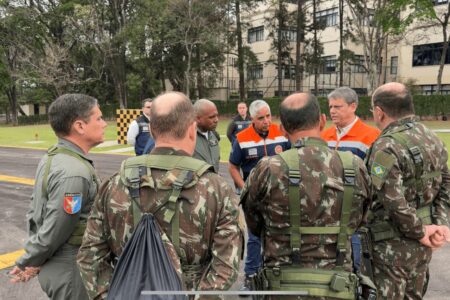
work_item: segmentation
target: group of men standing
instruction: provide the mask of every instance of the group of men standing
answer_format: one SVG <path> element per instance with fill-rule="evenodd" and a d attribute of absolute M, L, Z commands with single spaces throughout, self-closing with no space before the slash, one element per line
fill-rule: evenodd
<path fill-rule="evenodd" d="M 426 276 L 432 252 L 450 240 L 448 213 L 450 202 L 450 178 L 447 165 L 447 150 L 435 134 L 416 120 L 411 95 L 404 85 L 390 82 L 374 91 L 371 102 L 374 120 L 381 132 L 365 124 L 355 114 L 359 99 L 350 88 L 339 88 L 329 95 L 330 115 L 335 126 L 323 132 L 326 120 L 314 95 L 306 93 L 295 93 L 283 100 L 280 106 L 281 126 L 272 125 L 270 107 L 262 100 L 253 101 L 249 108 L 251 123 L 244 115 L 234 122 L 242 131 L 229 128 L 232 145 L 229 161 L 229 172 L 237 188 L 241 189 L 240 201 L 230 186 L 217 174 L 219 165 L 219 136 L 214 132 L 218 122 L 217 108 L 210 100 L 199 100 L 193 105 L 183 93 L 169 92 L 154 98 L 149 115 L 150 130 L 156 145 L 146 160 L 125 160 L 120 171 L 98 187 L 92 164 L 85 156 L 89 149 L 103 140 L 104 123 L 97 102 L 82 94 L 59 97 L 50 107 L 50 123 L 61 141 L 45 155 L 38 168 L 29 219 L 30 236 L 25 247 L 26 254 L 17 261 L 13 281 L 26 281 L 37 274 L 42 287 L 51 299 L 84 299 L 77 285 L 62 284 L 61 278 L 70 278 L 75 282 L 81 282 L 77 266 L 90 299 L 106 299 L 114 268 L 115 259 L 120 256 L 136 225 L 134 203 L 137 198 L 142 212 L 153 214 L 162 231 L 167 251 L 186 289 L 226 291 L 237 278 L 243 238 L 238 222 L 239 204 L 243 207 L 248 230 L 245 290 L 252 283 L 261 290 L 295 291 L 307 297 L 319 298 L 356 299 L 359 283 L 365 280 L 352 253 L 361 253 L 356 230 L 362 227 L 369 229 L 373 256 L 373 278 L 379 299 L 422 299 L 426 289 Z M 89 99 L 85 110 L 78 112 L 68 103 Z M 52 273 L 55 268 L 62 273 Z"/>

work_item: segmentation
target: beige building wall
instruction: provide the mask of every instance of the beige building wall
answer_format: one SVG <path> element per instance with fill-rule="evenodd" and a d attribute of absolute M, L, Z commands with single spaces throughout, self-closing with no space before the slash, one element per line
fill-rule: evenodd
<path fill-rule="evenodd" d="M 411 82 L 418 86 L 425 94 L 437 81 L 438 65 L 428 66 L 413 66 L 413 45 L 419 45 L 443 42 L 442 34 L 440 27 L 421 30 L 412 30 L 403 38 L 390 38 L 387 46 L 383 54 L 383 66 L 379 75 L 380 83 L 392 81 Z M 250 24 L 243 32 L 244 45 L 249 46 L 256 55 L 263 66 L 262 78 L 254 80 L 248 80 L 248 70 L 245 71 L 247 92 L 249 97 L 256 98 L 259 92 L 264 98 L 276 95 L 278 89 L 277 70 L 275 64 L 268 62 L 272 57 L 276 62 L 276 52 L 270 50 L 272 41 L 269 36 L 268 19 L 273 15 L 274 9 L 269 5 L 265 3 L 259 5 L 255 10 L 242 17 L 242 21 Z M 324 95 L 339 85 L 339 70 L 338 66 L 339 48 L 339 16 L 337 15 L 336 26 L 326 27 L 323 31 L 319 31 L 319 38 L 323 45 L 324 51 L 323 56 L 337 58 L 336 67 L 333 72 L 319 74 L 318 81 L 319 94 Z M 355 88 L 360 94 L 366 90 L 366 75 L 359 67 L 346 65 L 344 69 L 343 81 L 345 85 Z M 224 76 L 221 81 L 221 87 L 228 87 L 230 91 L 229 95 L 236 99 L 238 92 L 238 73 L 235 67 L 236 57 L 230 55 L 224 70 Z M 248 43 L 247 36 L 250 28 L 255 28 L 259 26 L 264 26 L 264 38 L 260 41 Z M 314 88 L 314 75 L 305 73 L 302 85 L 303 91 L 308 91 Z M 283 89 L 286 93 L 295 91 L 295 77 L 283 79 Z M 347 41 L 343 48 L 351 50 L 357 55 L 363 55 L 362 46 Z M 338 7 L 338 0 L 328 0 L 321 3 L 318 9 L 320 11 Z M 444 69 L 442 84 L 447 85 L 450 93 L 450 66 L 446 65 Z M 295 40 L 291 44 L 291 59 L 295 64 Z M 391 65 L 391 57 L 397 57 L 397 67 Z M 292 11 L 296 10 L 297 5 L 289 4 L 288 9 Z M 444 7 L 436 6 L 437 12 Z M 348 9 L 343 14 L 350 15 Z M 309 14 L 313 14 L 311 8 Z M 396 71 L 396 75 L 390 73 Z"/>

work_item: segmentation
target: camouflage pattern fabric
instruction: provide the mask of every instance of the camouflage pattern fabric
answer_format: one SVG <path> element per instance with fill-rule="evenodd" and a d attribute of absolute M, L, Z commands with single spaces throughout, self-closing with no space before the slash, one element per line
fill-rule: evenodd
<path fill-rule="evenodd" d="M 228 290 L 237 278 L 239 267 L 242 239 L 241 231 L 238 225 L 238 201 L 231 187 L 220 177 L 216 173 L 208 172 L 201 176 L 195 186 L 182 190 L 178 202 L 180 214 L 179 220 L 180 224 L 179 236 L 180 240 L 180 250 L 186 253 L 187 262 L 181 262 L 170 240 L 172 234 L 171 225 L 163 220 L 165 208 L 158 210 L 154 215 L 163 232 L 163 240 L 169 255 L 178 273 L 182 275 L 182 270 L 185 264 L 200 266 L 200 274 L 195 280 L 183 282 L 187 289 L 206 290 Z M 133 230 L 133 210 L 127 187 L 122 182 L 119 175 L 114 175 L 101 187 L 88 222 L 81 249 L 78 255 L 78 262 L 81 271 L 82 277 L 91 299 L 104 299 L 107 295 L 109 284 L 113 271 L 112 262 L 114 258 L 120 256 L 126 243 L 132 234 Z M 150 174 L 142 176 L 140 200 L 144 212 L 153 212 L 164 200 L 172 190 L 154 190 L 149 188 L 148 181 L 153 180 L 158 184 L 170 186 L 177 177 L 177 170 L 167 171 L 152 169 Z M 187 155 L 186 153 L 169 148 L 155 148 L 152 153 L 170 155 Z"/>
<path fill-rule="evenodd" d="M 271 234 L 270 228 L 281 229 L 290 227 L 288 184 L 289 186 L 288 167 L 281 157 L 277 155 L 263 158 L 252 171 L 244 187 L 241 198 L 248 228 L 256 235 L 264 237 L 264 267 L 271 267 L 292 264 L 289 234 Z M 326 142 L 318 138 L 305 138 L 299 141 L 306 145 L 297 149 L 300 160 L 300 176 L 299 191 L 301 207 L 301 226 L 339 226 L 344 187 L 343 182 L 343 166 L 337 151 L 329 149 Z M 299 268 L 333 269 L 336 265 L 336 257 L 337 235 L 311 235 L 301 235 L 300 263 Z M 370 178 L 362 160 L 354 155 L 355 162 L 358 167 L 356 171 L 354 195 L 351 208 L 349 227 L 355 230 L 360 224 L 363 217 L 363 210 L 367 208 L 370 195 Z M 349 240 L 347 244 L 347 251 L 343 266 L 345 270 L 352 272 L 351 245 Z"/>
<path fill-rule="evenodd" d="M 448 155 L 445 146 L 433 132 L 420 123 L 416 122 L 415 117 L 406 117 L 390 124 L 372 146 L 367 159 L 367 166 L 373 180 L 374 197 L 371 209 L 373 217 L 369 220 L 370 225 L 383 221 L 388 221 L 403 236 L 373 243 L 374 275 L 380 298 L 385 299 L 421 299 L 423 288 L 425 284 L 425 275 L 432 253 L 431 249 L 422 245 L 418 242 L 424 235 L 423 223 L 416 214 L 417 205 L 416 196 L 418 192 L 415 184 L 406 184 L 415 178 L 415 167 L 412 156 L 405 147 L 388 135 L 394 132 L 407 123 L 411 123 L 411 128 L 403 132 L 407 135 L 412 143 L 422 149 L 421 154 L 423 158 L 423 169 L 424 173 L 440 171 L 442 175 L 427 179 L 424 185 L 423 198 L 425 205 L 432 204 L 432 220 L 434 224 L 443 225 L 448 225 L 447 206 L 449 202 L 450 180 L 447 164 Z"/>

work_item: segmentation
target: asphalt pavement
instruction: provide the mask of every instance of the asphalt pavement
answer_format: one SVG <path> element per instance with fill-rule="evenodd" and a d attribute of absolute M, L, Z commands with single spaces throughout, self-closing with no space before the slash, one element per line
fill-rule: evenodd
<path fill-rule="evenodd" d="M 26 230 L 25 215 L 28 208 L 32 189 L 31 183 L 38 163 L 45 151 L 39 150 L 4 147 L 0 147 L 0 256 L 18 250 L 22 248 L 27 236 Z M 425 299 L 441 300 L 450 298 L 450 269 L 447 264 L 450 259 L 450 244 L 434 253 L 430 266 L 431 279 Z M 10 278 L 7 274 L 11 268 L 0 269 L 0 300 L 6 299 L 19 300 L 25 299 L 42 300 L 48 298 L 42 291 L 36 278 L 25 284 L 13 284 L 8 282 Z M 94 161 L 97 172 L 101 179 L 105 180 L 118 171 L 121 163 L 128 156 L 113 154 L 89 154 L 90 158 Z M 231 179 L 228 173 L 227 164 L 221 163 L 220 173 L 231 185 Z M 242 274 L 232 289 L 237 290 L 242 280 Z M 243 266 L 242 261 L 241 270 Z"/>

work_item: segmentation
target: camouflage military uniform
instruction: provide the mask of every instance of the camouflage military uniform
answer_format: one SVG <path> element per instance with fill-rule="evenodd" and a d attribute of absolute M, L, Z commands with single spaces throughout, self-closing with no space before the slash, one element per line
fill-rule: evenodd
<path fill-rule="evenodd" d="M 200 275 L 193 280 L 184 282 L 186 288 L 201 290 L 227 290 L 237 278 L 241 248 L 242 236 L 238 224 L 238 201 L 232 189 L 223 179 L 213 172 L 208 172 L 203 174 L 195 186 L 182 190 L 178 201 L 180 214 L 179 221 L 180 226 L 179 235 L 181 251 L 185 252 L 187 264 L 200 266 Z M 133 230 L 133 208 L 127 187 L 123 183 L 119 175 L 113 175 L 101 188 L 88 221 L 87 228 L 78 257 L 81 273 L 90 297 L 94 299 L 102 299 L 106 297 L 113 271 L 111 263 L 113 258 L 120 256 L 126 243 L 132 234 Z M 176 170 L 166 172 L 158 169 L 152 169 L 150 174 L 142 177 L 140 197 L 141 205 L 144 211 L 151 212 L 167 197 L 167 190 L 154 190 L 145 185 L 151 180 L 161 185 L 170 186 L 177 177 Z M 172 233 L 170 224 L 164 221 L 165 206 L 154 214 L 164 233 L 163 238 L 171 238 Z M 171 243 L 166 239 L 166 248 L 177 272 L 181 273 L 184 266 L 180 261 Z M 154 154 L 163 155 L 171 155 L 175 159 L 187 153 L 169 148 L 155 148 L 150 156 Z"/>
<path fill-rule="evenodd" d="M 380 137 L 373 145 L 369 153 L 367 163 L 372 177 L 374 189 L 374 200 L 371 207 L 372 216 L 369 220 L 372 232 L 380 222 L 387 221 L 399 235 L 395 237 L 373 242 L 374 275 L 379 294 L 384 299 L 421 299 L 425 281 L 425 275 L 433 251 L 418 242 L 424 235 L 423 223 L 416 213 L 417 208 L 432 204 L 432 223 L 442 225 L 448 225 L 447 206 L 449 200 L 450 180 L 447 165 L 447 152 L 445 147 L 432 131 L 416 121 L 414 117 L 407 117 L 390 124 L 384 129 Z M 419 205 L 418 201 L 419 191 L 414 183 L 407 184 L 415 179 L 416 170 L 413 158 L 408 149 L 390 135 L 402 128 L 407 128 L 403 132 L 413 144 L 419 147 L 423 162 L 423 173 L 432 175 L 425 181 L 423 193 L 423 203 Z"/>
<path fill-rule="evenodd" d="M 292 265 L 292 252 L 289 235 L 283 234 L 273 234 L 271 231 L 290 227 L 289 184 L 288 167 L 283 159 L 278 155 L 263 158 L 252 171 L 244 187 L 241 199 L 248 227 L 252 233 L 258 236 L 263 236 L 264 242 L 264 266 L 269 268 L 277 266 L 287 266 Z M 287 151 L 297 151 L 300 158 L 300 210 L 301 226 L 307 227 L 324 226 L 339 226 L 343 194 L 343 166 L 337 151 L 329 149 L 326 142 L 318 138 L 305 138 L 298 141 L 295 145 L 298 149 L 292 149 Z M 332 234 L 325 236 L 309 234 L 301 236 L 300 261 L 298 268 L 333 269 L 336 265 L 336 252 L 337 236 Z M 357 166 L 355 178 L 355 183 L 348 227 L 354 230 L 360 225 L 370 194 L 370 178 L 361 158 L 353 156 L 353 164 Z M 348 242 L 343 268 L 351 273 L 352 265 L 350 242 Z"/>

